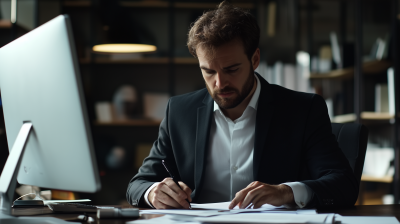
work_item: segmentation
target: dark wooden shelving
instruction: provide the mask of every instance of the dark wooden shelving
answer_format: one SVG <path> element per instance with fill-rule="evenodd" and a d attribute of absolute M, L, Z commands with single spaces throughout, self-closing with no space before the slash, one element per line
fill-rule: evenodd
<path fill-rule="evenodd" d="M 361 114 L 361 118 L 362 120 L 371 121 L 388 121 L 388 122 L 392 119 L 394 119 L 394 115 L 389 113 L 368 112 L 362 112 Z M 356 115 L 354 114 L 346 114 L 342 115 L 335 116 L 332 118 L 332 122 L 337 123 L 347 123 L 354 122 L 356 119 Z"/>
<path fill-rule="evenodd" d="M 1 21 L 0 19 L 0 29 L 10 29 L 12 26 L 12 24 L 10 20 L 6 20 L 2 19 Z"/>
<path fill-rule="evenodd" d="M 155 126 L 155 127 L 159 126 L 161 122 L 160 120 L 142 119 L 133 119 L 131 120 L 127 120 L 104 122 L 99 121 L 95 121 L 94 124 L 97 126 Z"/>
<path fill-rule="evenodd" d="M 167 57 L 161 57 L 159 58 L 145 58 L 126 60 L 114 60 L 106 58 L 98 58 L 93 60 L 93 63 L 98 64 L 169 64 L 171 60 Z M 184 57 L 175 57 L 177 58 L 173 58 L 173 63 L 176 64 L 190 64 L 194 65 L 198 64 L 198 60 L 196 58 Z M 80 64 L 90 64 L 92 60 L 88 59 L 81 59 L 79 60 Z"/>
<path fill-rule="evenodd" d="M 388 176 L 378 177 L 366 175 L 362 175 L 361 180 L 361 181 L 368 182 L 375 182 L 388 183 L 392 183 L 393 179 L 393 177 L 392 176 Z"/>
<path fill-rule="evenodd" d="M 125 7 L 140 8 L 168 8 L 170 3 L 166 1 L 120 1 L 121 6 Z M 218 3 L 203 3 L 199 1 L 200 2 L 177 2 L 173 3 L 174 8 L 187 9 L 211 9 L 216 7 Z M 80 1 L 63 1 L 63 6 L 68 7 L 90 7 L 91 5 L 91 1 L 89 0 L 84 0 Z M 234 5 L 242 8 L 251 9 L 255 8 L 255 4 L 253 3 L 233 3 Z"/>
<path fill-rule="evenodd" d="M 354 74 L 354 68 L 352 67 L 348 68 L 333 70 L 329 72 L 325 73 L 311 73 L 309 78 L 315 80 L 320 79 L 348 79 L 353 78 Z M 391 62 L 383 60 L 379 61 L 371 61 L 363 63 L 363 73 L 366 75 L 371 75 L 381 73 L 386 71 L 392 64 Z"/>

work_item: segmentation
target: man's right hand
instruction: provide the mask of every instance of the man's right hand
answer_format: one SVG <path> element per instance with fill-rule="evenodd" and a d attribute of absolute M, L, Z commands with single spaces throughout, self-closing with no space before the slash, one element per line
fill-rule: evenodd
<path fill-rule="evenodd" d="M 191 196 L 192 191 L 184 182 L 179 182 L 180 188 L 175 183 L 171 178 L 166 178 L 151 190 L 148 196 L 149 202 L 157 209 L 163 209 L 180 208 L 189 209 L 189 204 L 186 199 L 190 202 L 192 201 Z"/>

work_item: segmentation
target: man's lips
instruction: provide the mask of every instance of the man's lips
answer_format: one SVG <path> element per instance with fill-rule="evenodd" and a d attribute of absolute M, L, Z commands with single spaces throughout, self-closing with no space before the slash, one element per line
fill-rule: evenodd
<path fill-rule="evenodd" d="M 219 96 L 223 98 L 225 98 L 229 97 L 235 93 L 233 92 L 225 92 L 223 93 L 218 93 L 218 97 Z"/>

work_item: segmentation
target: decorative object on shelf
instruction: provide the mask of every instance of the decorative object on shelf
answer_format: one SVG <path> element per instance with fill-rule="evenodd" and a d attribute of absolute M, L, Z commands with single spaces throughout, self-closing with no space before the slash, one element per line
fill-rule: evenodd
<path fill-rule="evenodd" d="M 128 85 L 124 85 L 119 88 L 114 95 L 113 99 L 113 103 L 115 108 L 115 119 L 118 120 L 124 120 L 131 119 L 137 117 L 138 117 L 139 113 L 138 112 L 138 100 L 137 93 L 136 89 L 132 86 Z"/>
<path fill-rule="evenodd" d="M 367 147 L 367 148 L 364 167 L 363 172 L 363 174 L 376 177 L 393 176 L 394 172 L 394 168 L 391 164 L 391 162 L 394 158 L 394 149 L 385 147 L 385 148 L 381 147 L 378 145 L 371 143 L 369 143 Z"/>
<path fill-rule="evenodd" d="M 329 72 L 331 70 L 332 66 L 332 50 L 330 46 L 326 45 L 327 46 L 322 46 L 320 49 L 318 63 L 318 72 L 321 73 Z"/>
<path fill-rule="evenodd" d="M 330 34 L 330 38 L 332 50 L 332 55 L 334 63 L 335 61 L 336 67 L 338 69 L 343 67 L 340 51 L 340 49 L 337 36 L 335 32 L 331 32 Z"/>
<path fill-rule="evenodd" d="M 144 117 L 149 118 L 157 120 L 162 120 L 164 117 L 167 104 L 170 97 L 168 94 L 162 93 L 144 93 Z"/>
<path fill-rule="evenodd" d="M 395 86 L 394 71 L 392 67 L 387 70 L 388 89 L 388 101 L 389 107 L 388 105 L 389 110 L 389 114 L 394 116 L 395 114 L 395 93 Z"/>
<path fill-rule="evenodd" d="M 296 63 L 297 67 L 296 71 L 297 75 L 296 74 L 297 79 L 296 84 L 297 82 L 297 90 L 301 92 L 310 92 L 314 93 L 315 92 L 312 88 L 310 84 L 309 78 L 310 76 L 310 57 L 309 53 L 302 51 L 300 51 L 296 53 Z"/>
<path fill-rule="evenodd" d="M 365 56 L 364 59 L 364 60 L 368 61 L 373 60 L 379 60 L 386 59 L 388 55 L 388 51 L 389 45 L 388 47 L 389 39 L 389 35 L 386 35 L 385 39 L 380 38 L 377 38 L 373 45 L 371 49 L 370 55 Z"/>
<path fill-rule="evenodd" d="M 385 112 L 385 113 L 389 112 L 389 108 L 388 91 L 388 85 L 386 84 L 376 84 L 375 87 L 375 112 L 380 113 Z"/>
<path fill-rule="evenodd" d="M 125 165 L 125 161 L 126 151 L 123 147 L 117 146 L 116 146 L 111 149 L 106 158 L 106 163 L 108 168 L 114 169 L 118 169 L 123 167 Z"/>
<path fill-rule="evenodd" d="M 110 102 L 98 102 L 95 104 L 95 108 L 97 119 L 100 122 L 110 122 L 113 120 L 112 111 L 112 106 Z"/>

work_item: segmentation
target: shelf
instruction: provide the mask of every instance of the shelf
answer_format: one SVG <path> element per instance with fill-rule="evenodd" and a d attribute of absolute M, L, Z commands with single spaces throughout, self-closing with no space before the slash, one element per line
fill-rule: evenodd
<path fill-rule="evenodd" d="M 96 64 L 168 64 L 170 61 L 168 57 L 164 57 L 160 58 L 145 58 L 126 60 L 113 60 L 106 58 L 100 58 L 94 59 L 93 63 Z M 183 64 L 194 65 L 198 64 L 198 60 L 196 58 L 184 57 L 176 57 L 178 58 L 173 58 L 173 63 L 176 64 Z M 89 64 L 91 63 L 90 59 L 81 59 L 79 60 L 80 64 Z"/>
<path fill-rule="evenodd" d="M 362 112 L 361 114 L 361 118 L 362 120 L 375 121 L 389 121 L 394 118 L 394 115 L 392 114 L 387 113 L 367 112 Z M 342 115 L 339 115 L 332 118 L 332 122 L 335 123 L 347 123 L 354 122 L 356 119 L 356 115 L 354 114 L 346 114 Z"/>
<path fill-rule="evenodd" d="M 163 1 L 138 1 L 134 2 L 126 1 L 121 1 L 120 4 L 121 6 L 126 7 L 144 8 L 165 8 L 169 7 L 169 2 Z"/>
<path fill-rule="evenodd" d="M 154 126 L 158 127 L 160 125 L 161 121 L 157 120 L 145 119 L 133 119 L 131 120 L 114 121 L 108 122 L 104 122 L 96 121 L 93 123 L 97 126 Z"/>
<path fill-rule="evenodd" d="M 351 68 L 347 68 L 334 70 L 330 72 L 324 73 L 311 73 L 310 75 L 310 79 L 318 80 L 325 79 L 348 79 L 353 77 L 354 75 L 354 69 L 352 66 Z M 386 61 L 382 60 L 383 61 L 371 61 L 363 63 L 363 73 L 367 75 L 381 73 L 381 72 L 385 72 L 391 65 L 390 61 Z"/>
<path fill-rule="evenodd" d="M 89 0 L 83 0 L 79 1 L 75 0 L 76 1 L 63 1 L 63 6 L 68 7 L 90 7 L 91 5 L 91 1 Z"/>
<path fill-rule="evenodd" d="M 369 112 L 362 112 L 361 114 L 361 118 L 364 120 L 389 120 L 394 118 L 394 115 L 389 113 L 385 113 Z"/>
<path fill-rule="evenodd" d="M 361 181 L 370 182 L 375 182 L 388 183 L 392 183 L 393 179 L 393 177 L 391 176 L 378 177 L 366 175 L 363 174 L 361 178 Z"/>
<path fill-rule="evenodd" d="M 120 1 L 120 5 L 124 7 L 141 8 L 168 8 L 169 6 L 169 2 L 167 1 Z M 197 2 L 199 3 L 191 2 L 176 2 L 174 3 L 173 4 L 174 8 L 187 9 L 214 9 L 219 4 L 217 3 L 205 3 Z M 65 1 L 63 2 L 63 6 L 68 7 L 90 7 L 91 5 L 91 0 L 73 1 L 69 0 L 71 1 Z M 253 3 L 233 3 L 233 5 L 243 8 L 247 9 L 251 9 L 255 8 L 255 4 Z"/>
<path fill-rule="evenodd" d="M 191 3 L 181 2 L 177 2 L 173 4 L 175 8 L 194 9 L 213 9 L 217 7 L 218 3 Z M 246 9 L 251 9 L 255 8 L 255 5 L 252 3 L 231 3 L 235 6 Z"/>
<path fill-rule="evenodd" d="M 331 118 L 331 122 L 334 123 L 347 123 L 354 122 L 356 119 L 356 115 L 354 114 L 343 114 L 345 115 L 341 115 L 333 116 L 335 117 Z"/>
<path fill-rule="evenodd" d="M 10 29 L 12 26 L 12 24 L 10 20 L 0 20 L 0 29 Z"/>

